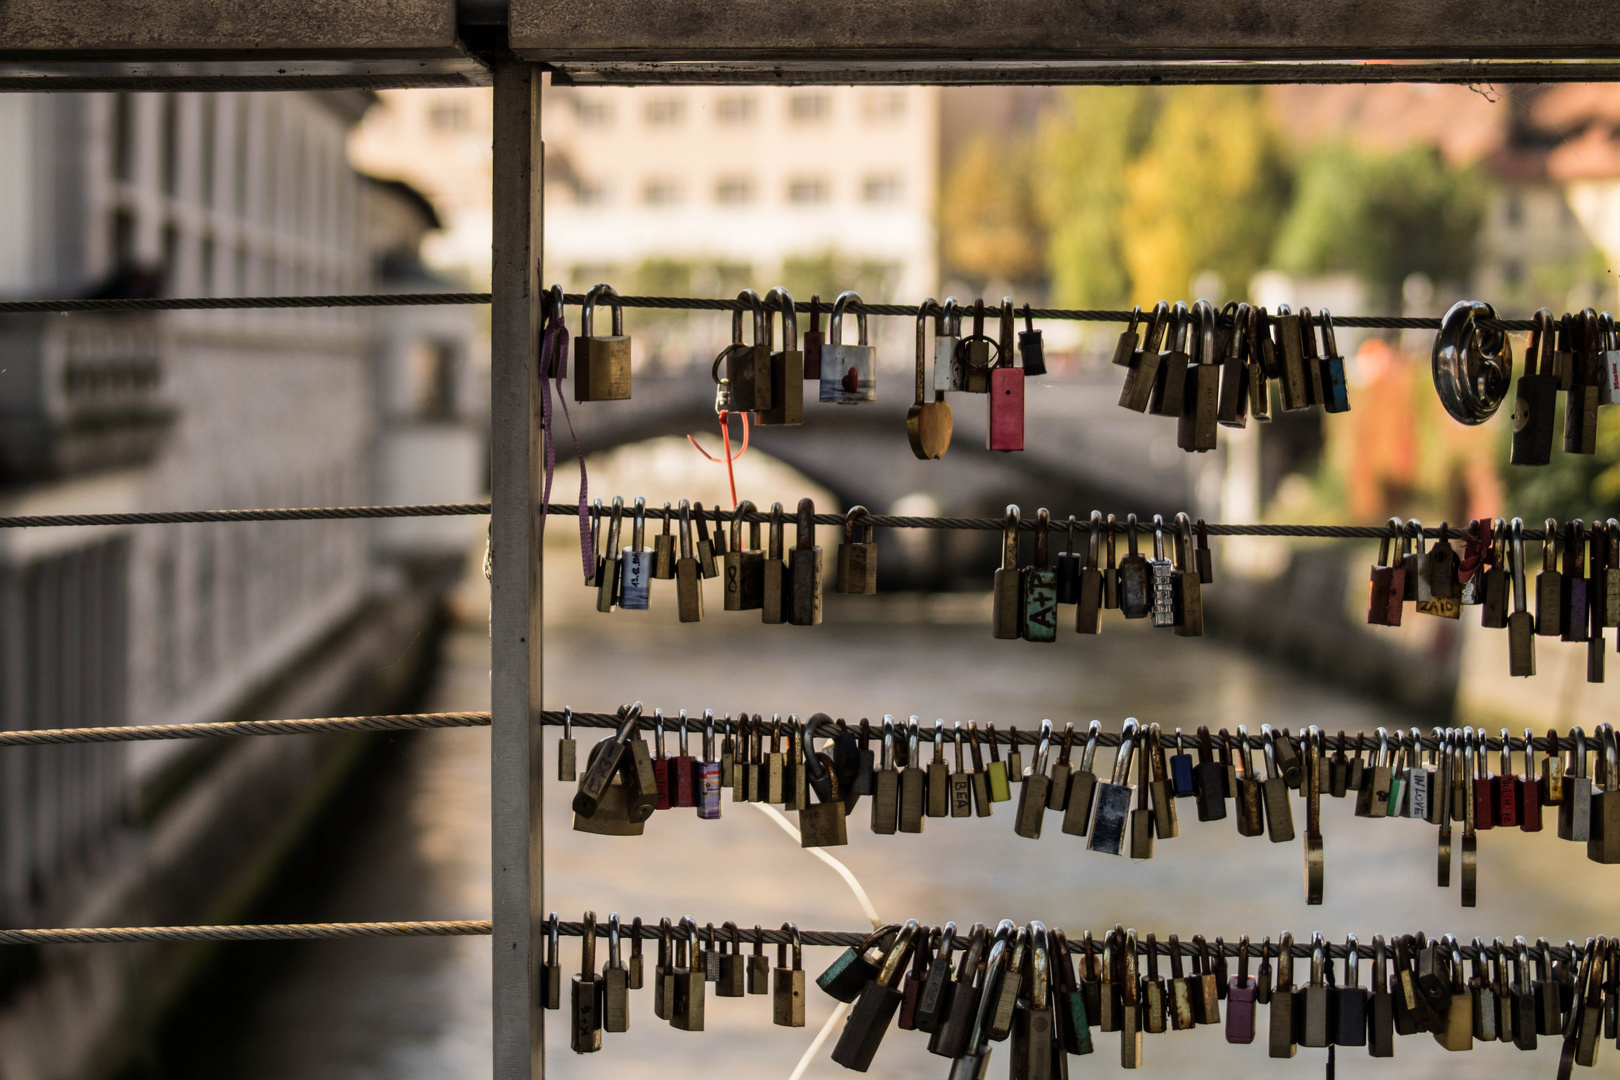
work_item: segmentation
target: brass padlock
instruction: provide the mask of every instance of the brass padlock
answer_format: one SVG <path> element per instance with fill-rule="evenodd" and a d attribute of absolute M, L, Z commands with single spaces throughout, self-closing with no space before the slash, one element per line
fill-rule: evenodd
<path fill-rule="evenodd" d="M 759 424 L 789 426 L 803 424 L 803 385 L 805 377 L 804 353 L 798 348 L 797 317 L 793 298 L 785 287 L 776 286 L 765 295 L 765 339 L 769 360 L 770 404 L 760 409 L 756 420 Z M 774 313 L 780 309 L 783 317 L 783 349 L 771 353 L 774 339 Z"/>
<path fill-rule="evenodd" d="M 623 333 L 623 315 L 617 292 L 604 282 L 591 288 L 584 298 L 579 335 L 575 340 L 575 396 L 577 402 L 631 399 L 631 338 Z M 608 336 L 593 336 L 593 316 L 596 303 L 604 298 L 612 310 L 612 334 Z"/>
<path fill-rule="evenodd" d="M 742 500 L 733 512 L 730 527 L 730 543 L 723 560 L 723 582 L 724 608 L 729 611 L 756 610 L 763 608 L 765 553 L 759 547 L 759 522 L 750 522 L 749 546 L 744 547 L 742 529 L 744 517 L 756 509 L 751 500 Z"/>
<path fill-rule="evenodd" d="M 764 308 L 758 294 L 749 288 L 738 293 L 738 299 L 747 305 L 746 309 L 734 310 L 732 320 L 732 341 L 725 352 L 726 374 L 729 384 L 731 410 L 740 412 L 765 411 L 773 405 L 771 377 L 770 346 Z M 753 341 L 750 346 L 743 343 L 743 310 L 751 311 L 753 320 Z"/>
<path fill-rule="evenodd" d="M 877 591 L 877 551 L 874 536 L 875 528 L 868 520 L 864 525 L 864 538 L 858 542 L 855 538 L 855 522 L 871 517 L 869 511 L 863 505 L 856 505 L 847 512 L 844 530 L 844 540 L 838 551 L 837 593 L 874 596 Z"/>
<path fill-rule="evenodd" d="M 787 607 L 787 621 L 793 625 L 818 625 L 822 622 L 823 602 L 823 555 L 821 547 L 815 544 L 814 505 L 810 498 L 802 498 L 797 507 L 795 544 L 789 553 L 788 572 L 790 591 Z"/>

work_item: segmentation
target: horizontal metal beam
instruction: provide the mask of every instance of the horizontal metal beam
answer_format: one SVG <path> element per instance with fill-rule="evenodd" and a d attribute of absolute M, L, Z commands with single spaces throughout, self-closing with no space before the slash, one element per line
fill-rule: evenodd
<path fill-rule="evenodd" d="M 149 91 L 272 91 L 488 86 L 491 82 L 490 70 L 473 57 L 420 59 L 332 60 L 145 61 L 82 63 L 60 61 L 0 62 L 0 92 Z"/>
<path fill-rule="evenodd" d="M 0 0 L 0 60 L 56 59 L 74 61 L 150 59 L 262 59 L 274 57 L 458 57 L 455 0 L 170 0 Z"/>
<path fill-rule="evenodd" d="M 1078 61 L 842 62 L 822 60 L 770 63 L 743 61 L 624 61 L 551 63 L 554 84 L 579 86 L 708 85 L 884 85 L 1079 85 L 1447 83 L 1468 85 L 1485 84 L 1620 81 L 1620 63 L 1600 61 L 1394 61 L 1388 62 L 1342 61 L 1288 62 L 1277 61 L 1145 62 Z"/>
<path fill-rule="evenodd" d="M 851 61 L 960 63 L 1073 61 L 1381 59 L 1620 58 L 1620 6 L 1605 0 L 1499 0 L 1483 10 L 1477 0 L 983 0 L 799 0 L 764 3 L 718 3 L 699 0 L 510 0 L 508 23 L 512 50 L 522 57 L 566 66 L 570 62 L 712 60 L 819 63 L 829 71 Z"/>

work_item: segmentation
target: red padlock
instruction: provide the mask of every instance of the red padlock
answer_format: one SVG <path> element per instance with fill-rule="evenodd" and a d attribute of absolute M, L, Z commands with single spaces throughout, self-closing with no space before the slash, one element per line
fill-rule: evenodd
<path fill-rule="evenodd" d="M 1473 776 L 1475 812 L 1475 827 L 1480 830 L 1492 828 L 1496 823 L 1496 801 L 1492 775 L 1489 771 L 1484 730 L 1465 729 L 1466 744 L 1474 751 L 1472 755 L 1474 770 Z"/>
<path fill-rule="evenodd" d="M 686 710 L 682 709 L 679 713 L 678 755 L 673 759 L 670 770 L 672 787 L 671 804 L 676 807 L 694 807 L 698 805 L 697 788 L 697 760 L 689 753 L 688 738 L 688 728 Z"/>
<path fill-rule="evenodd" d="M 1523 781 L 1512 771 L 1510 737 L 1509 729 L 1501 729 L 1500 736 L 1502 742 L 1500 763 L 1501 773 L 1493 779 L 1495 816 L 1494 823 L 1504 828 L 1517 827 L 1519 823 L 1519 789 Z"/>
<path fill-rule="evenodd" d="M 1005 296 L 1002 307 L 998 363 L 989 373 L 987 449 L 1007 452 L 1024 450 L 1024 372 L 1013 365 L 1013 341 L 1015 325 L 1012 298 Z"/>
<path fill-rule="evenodd" d="M 655 757 L 653 761 L 653 768 L 656 787 L 655 810 L 667 810 L 671 807 L 670 763 L 666 749 L 664 719 L 661 709 L 655 709 Z"/>
<path fill-rule="evenodd" d="M 1539 781 L 1534 765 L 1533 756 L 1534 735 L 1532 729 L 1527 728 L 1524 733 L 1525 741 L 1525 771 L 1518 788 L 1518 820 L 1521 831 L 1538 832 L 1542 830 L 1541 795 Z"/>

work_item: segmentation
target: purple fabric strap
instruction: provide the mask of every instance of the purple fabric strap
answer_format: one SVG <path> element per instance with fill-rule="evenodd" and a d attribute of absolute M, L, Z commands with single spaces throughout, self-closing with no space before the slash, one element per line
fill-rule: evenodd
<path fill-rule="evenodd" d="M 586 467 L 577 434 L 573 429 L 560 374 L 554 374 L 566 366 L 569 347 L 568 331 L 560 315 L 552 315 L 542 333 L 539 362 L 541 373 L 543 443 L 545 466 L 541 510 L 540 531 L 543 540 L 548 515 L 545 509 L 549 504 L 556 462 L 556 449 L 553 435 L 551 385 L 549 378 L 555 377 L 557 396 L 570 431 L 580 468 L 579 519 L 582 564 L 587 579 L 594 573 L 596 559 L 588 509 L 588 482 Z"/>

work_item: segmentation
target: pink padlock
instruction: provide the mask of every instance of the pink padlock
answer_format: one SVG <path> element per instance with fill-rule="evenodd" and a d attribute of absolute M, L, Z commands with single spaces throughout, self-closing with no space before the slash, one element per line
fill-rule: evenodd
<path fill-rule="evenodd" d="M 1239 943 L 1238 974 L 1228 981 L 1225 1031 L 1227 1042 L 1237 1044 L 1249 1044 L 1254 1041 L 1256 1028 L 1255 1008 L 1257 984 L 1248 974 L 1249 938 L 1243 935 Z"/>

